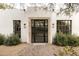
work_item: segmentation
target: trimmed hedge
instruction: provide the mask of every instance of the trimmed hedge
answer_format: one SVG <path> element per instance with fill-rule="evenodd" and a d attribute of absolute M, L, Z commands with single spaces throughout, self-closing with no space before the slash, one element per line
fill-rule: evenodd
<path fill-rule="evenodd" d="M 64 34 L 60 32 L 61 33 L 57 33 L 55 39 L 55 44 L 62 46 L 78 46 L 79 44 L 79 37 L 75 36 L 76 35 Z"/>
<path fill-rule="evenodd" d="M 21 40 L 20 40 L 18 35 L 15 35 L 13 34 L 7 38 L 4 42 L 4 45 L 10 46 L 20 44 L 21 42 Z"/>

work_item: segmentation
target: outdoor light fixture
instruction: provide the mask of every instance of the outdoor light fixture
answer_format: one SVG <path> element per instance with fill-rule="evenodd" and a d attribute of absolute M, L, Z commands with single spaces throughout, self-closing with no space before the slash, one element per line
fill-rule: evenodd
<path fill-rule="evenodd" d="M 24 12 L 27 10 L 23 9 Z"/>
<path fill-rule="evenodd" d="M 54 24 L 52 24 L 53 29 L 54 28 Z"/>
<path fill-rule="evenodd" d="M 24 24 L 24 28 L 26 28 L 26 24 Z"/>

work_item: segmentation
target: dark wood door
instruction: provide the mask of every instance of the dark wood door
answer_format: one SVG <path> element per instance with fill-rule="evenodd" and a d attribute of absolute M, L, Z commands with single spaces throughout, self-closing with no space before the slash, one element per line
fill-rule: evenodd
<path fill-rule="evenodd" d="M 32 37 L 32 41 L 31 39 L 32 43 L 47 43 L 48 41 L 48 20 L 46 19 L 32 19 L 31 22 L 32 32 L 32 36 L 31 34 Z"/>

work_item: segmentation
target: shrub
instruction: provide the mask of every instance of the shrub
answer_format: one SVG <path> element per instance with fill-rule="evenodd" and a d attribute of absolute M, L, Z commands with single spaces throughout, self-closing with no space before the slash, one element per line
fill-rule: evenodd
<path fill-rule="evenodd" d="M 60 32 L 56 34 L 55 40 L 55 44 L 63 46 L 78 46 L 79 44 L 79 37 L 78 37 L 74 35 L 66 34 L 64 34 Z"/>
<path fill-rule="evenodd" d="M 2 45 L 5 39 L 5 36 L 1 34 L 0 35 L 0 45 Z"/>
<path fill-rule="evenodd" d="M 20 40 L 18 35 L 11 34 L 13 35 L 9 36 L 8 37 L 4 42 L 4 45 L 10 46 L 19 44 L 20 42 L 21 44 L 21 40 Z"/>
<path fill-rule="evenodd" d="M 62 49 L 64 50 L 59 50 L 58 56 L 78 56 L 78 55 L 76 51 L 73 46 L 66 46 Z M 55 55 L 57 55 L 56 53 Z"/>
<path fill-rule="evenodd" d="M 68 41 L 68 45 L 71 46 L 75 46 L 79 45 L 79 38 L 78 40 L 77 36 L 71 35 L 67 35 Z"/>
<path fill-rule="evenodd" d="M 55 39 L 55 44 L 63 46 L 64 44 L 64 46 L 68 45 L 68 41 L 67 43 L 68 40 L 65 34 L 64 36 L 63 33 L 57 33 Z"/>

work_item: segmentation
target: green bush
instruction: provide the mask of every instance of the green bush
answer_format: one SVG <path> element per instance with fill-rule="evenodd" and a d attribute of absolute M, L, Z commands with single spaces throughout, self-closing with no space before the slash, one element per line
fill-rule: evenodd
<path fill-rule="evenodd" d="M 67 43 L 68 40 L 65 34 L 64 36 L 63 33 L 57 33 L 56 37 L 55 38 L 55 44 L 59 45 L 64 46 L 68 45 L 68 41 Z"/>
<path fill-rule="evenodd" d="M 73 35 L 67 35 L 68 41 L 68 45 L 71 46 L 75 46 L 79 45 L 79 40 L 77 36 Z"/>
<path fill-rule="evenodd" d="M 8 38 L 4 41 L 4 45 L 10 46 L 20 44 L 21 42 L 21 40 L 20 40 L 18 35 L 13 35 L 13 33 L 10 37 L 9 35 Z"/>
<path fill-rule="evenodd" d="M 55 44 L 63 46 L 78 46 L 79 44 L 79 37 L 76 37 L 78 36 L 68 34 L 64 34 L 60 32 L 61 33 L 57 33 L 55 39 Z"/>
<path fill-rule="evenodd" d="M 5 36 L 1 34 L 0 35 L 0 45 L 2 45 L 5 39 Z"/>

